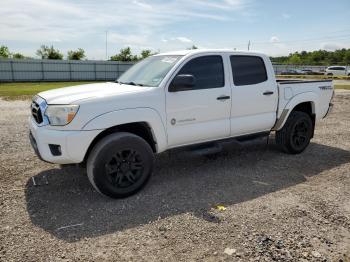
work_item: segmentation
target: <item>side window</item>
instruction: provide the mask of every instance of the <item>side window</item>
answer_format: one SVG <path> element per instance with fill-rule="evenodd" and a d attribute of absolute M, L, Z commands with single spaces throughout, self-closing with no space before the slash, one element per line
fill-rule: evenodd
<path fill-rule="evenodd" d="M 336 70 L 340 70 L 341 71 L 346 69 L 343 67 L 337 67 Z"/>
<path fill-rule="evenodd" d="M 217 88 L 224 87 L 225 83 L 224 74 L 224 70 L 222 57 L 218 55 L 212 55 L 210 56 L 206 56 L 195 58 L 186 63 L 183 67 L 178 74 L 189 74 L 193 75 L 196 79 L 196 83 L 193 89 L 202 89 Z"/>
<path fill-rule="evenodd" d="M 338 70 L 336 71 L 341 70 L 345 70 L 345 68 L 343 67 L 331 67 L 328 69 L 333 70 Z"/>
<path fill-rule="evenodd" d="M 237 86 L 250 85 L 257 84 L 263 82 L 267 80 L 267 74 L 265 65 L 263 60 L 261 57 L 253 56 L 246 56 L 234 55 L 230 57 L 231 65 L 234 83 Z"/>

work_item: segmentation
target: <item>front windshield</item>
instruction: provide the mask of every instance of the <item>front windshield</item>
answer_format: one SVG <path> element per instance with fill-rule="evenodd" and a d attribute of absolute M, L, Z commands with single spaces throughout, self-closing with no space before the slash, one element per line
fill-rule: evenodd
<path fill-rule="evenodd" d="M 128 84 L 146 86 L 150 86 L 155 87 L 159 85 L 166 75 L 170 70 L 182 56 L 174 55 L 162 55 L 156 56 L 149 57 L 145 59 L 134 65 L 128 70 L 118 78 L 117 82 L 123 84 Z"/>

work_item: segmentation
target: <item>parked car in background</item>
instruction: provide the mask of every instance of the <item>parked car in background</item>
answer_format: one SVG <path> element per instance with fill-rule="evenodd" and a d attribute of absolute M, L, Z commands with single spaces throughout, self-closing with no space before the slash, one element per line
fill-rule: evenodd
<path fill-rule="evenodd" d="M 281 72 L 280 75 L 304 75 L 307 73 L 303 71 L 304 70 L 294 69 L 288 69 L 286 70 Z"/>
<path fill-rule="evenodd" d="M 325 73 L 317 71 L 315 71 L 311 70 L 313 69 L 303 69 L 301 70 L 304 74 L 309 75 L 322 75 Z"/>
<path fill-rule="evenodd" d="M 325 72 L 325 75 L 332 76 L 350 76 L 350 69 L 345 66 L 331 66 L 327 68 Z"/>

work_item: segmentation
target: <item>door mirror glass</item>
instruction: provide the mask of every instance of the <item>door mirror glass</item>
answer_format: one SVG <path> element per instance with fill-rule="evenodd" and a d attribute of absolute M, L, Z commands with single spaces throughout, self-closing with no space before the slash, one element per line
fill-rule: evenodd
<path fill-rule="evenodd" d="M 169 88 L 169 92 L 173 92 L 189 90 L 193 88 L 195 86 L 196 80 L 194 76 L 190 74 L 179 74 L 181 75 L 177 75 L 173 80 Z"/>

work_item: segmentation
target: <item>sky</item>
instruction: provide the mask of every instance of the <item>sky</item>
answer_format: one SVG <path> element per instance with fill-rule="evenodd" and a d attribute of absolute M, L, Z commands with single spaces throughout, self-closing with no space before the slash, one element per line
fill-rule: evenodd
<path fill-rule="evenodd" d="M 323 49 L 332 50 L 343 48 L 350 48 L 350 0 L 191 0 L 99 0 L 1 0 L 0 15 L 0 45 L 7 45 L 11 52 L 19 52 L 34 58 L 36 50 L 42 45 L 52 45 L 66 55 L 68 50 L 84 48 L 88 59 L 106 60 L 106 31 L 107 33 L 107 56 L 110 57 L 126 46 L 130 46 L 135 54 L 144 49 L 150 49 L 156 52 L 161 52 L 185 49 L 195 45 L 200 48 L 225 48 L 241 50 L 247 50 L 249 40 L 251 50 L 256 50 L 272 56 L 287 55 L 291 52 L 306 50 L 307 51 Z"/>

